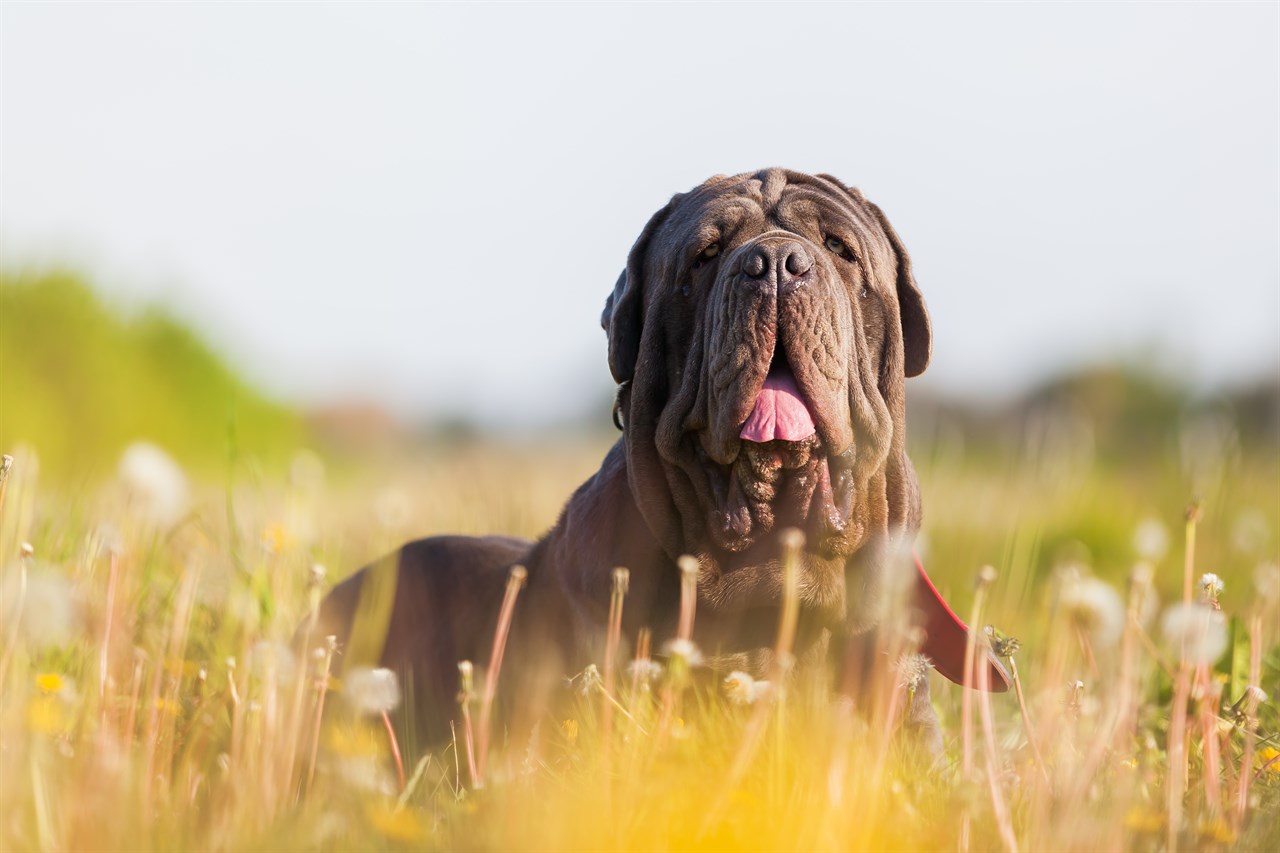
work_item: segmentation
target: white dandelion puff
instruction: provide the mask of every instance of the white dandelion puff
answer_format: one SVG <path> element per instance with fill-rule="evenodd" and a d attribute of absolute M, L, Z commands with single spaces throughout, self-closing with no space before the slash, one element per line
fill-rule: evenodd
<path fill-rule="evenodd" d="M 1253 555 L 1264 553 L 1271 535 L 1266 515 L 1258 509 L 1250 509 L 1241 514 L 1236 520 L 1232 527 L 1231 536 L 1232 545 L 1240 554 Z"/>
<path fill-rule="evenodd" d="M 918 690 L 920 686 L 926 682 L 931 665 L 927 658 L 918 654 L 910 654 L 901 656 L 894 667 L 899 677 L 899 683 L 902 688 L 912 691 Z M 1001 638 L 1004 642 L 1013 644 L 1014 652 L 1017 647 L 1017 641 L 1012 638 Z M 995 631 L 988 626 L 993 635 Z"/>
<path fill-rule="evenodd" d="M 260 640 L 251 647 L 248 654 L 248 665 L 252 673 L 259 678 L 273 681 L 278 684 L 292 681 L 296 672 L 296 659 L 290 648 L 282 643 L 265 640 Z"/>
<path fill-rule="evenodd" d="M 36 648 L 53 647 L 67 644 L 79 636 L 82 626 L 82 616 L 80 603 L 69 580 L 51 570 L 47 570 L 38 563 L 32 564 L 25 579 L 16 567 L 9 568 L 5 582 L 0 588 L 0 613 L 6 626 L 17 624 L 19 638 Z"/>
<path fill-rule="evenodd" d="M 1110 646 L 1118 640 L 1122 632 L 1125 618 L 1125 607 L 1120 595 L 1107 584 L 1095 578 L 1085 577 L 1072 580 L 1064 585 L 1060 599 L 1060 604 L 1071 623 L 1085 633 L 1098 646 Z"/>
<path fill-rule="evenodd" d="M 156 445 L 146 442 L 135 442 L 126 448 L 120 459 L 118 473 L 121 481 L 138 502 L 142 513 L 152 522 L 161 526 L 169 526 L 178 521 L 186 511 L 189 503 L 189 490 L 186 475 L 170 455 Z"/>
<path fill-rule="evenodd" d="M 1268 601 L 1273 601 L 1280 598 L 1280 565 L 1269 562 L 1263 562 L 1256 567 L 1253 577 L 1255 587 L 1262 598 Z"/>
<path fill-rule="evenodd" d="M 724 692 L 731 703 L 737 705 L 753 705 L 770 690 L 770 682 L 766 680 L 756 680 L 746 673 L 741 671 L 733 671 L 723 681 Z"/>
<path fill-rule="evenodd" d="M 567 679 L 568 686 L 583 696 L 590 695 L 595 689 L 604 687 L 597 665 L 589 663 L 586 668 L 577 675 Z"/>
<path fill-rule="evenodd" d="M 681 660 L 689 667 L 697 666 L 702 663 L 702 655 L 696 644 L 689 640 L 677 638 L 669 641 L 664 645 L 663 650 L 666 655 L 674 660 Z"/>
<path fill-rule="evenodd" d="M 1218 575 L 1213 573 L 1204 573 L 1201 577 L 1199 583 L 1202 601 L 1216 608 L 1218 607 L 1218 599 L 1224 589 L 1224 583 Z"/>
<path fill-rule="evenodd" d="M 401 692 L 396 674 L 391 669 L 381 668 L 356 667 L 345 674 L 343 681 L 343 696 L 359 713 L 377 715 L 392 711 L 401 703 Z"/>
<path fill-rule="evenodd" d="M 1169 545 L 1169 536 L 1167 528 L 1159 519 L 1153 517 L 1142 520 L 1135 529 L 1132 542 L 1134 549 L 1138 556 L 1145 560 L 1156 562 L 1163 558 L 1167 553 Z"/>
<path fill-rule="evenodd" d="M 1211 664 L 1219 658 L 1226 649 L 1228 640 L 1226 622 L 1221 612 L 1199 603 L 1179 603 L 1167 609 L 1161 621 L 1162 634 L 1170 648 L 1180 653 L 1188 662 L 1196 664 Z"/>
<path fill-rule="evenodd" d="M 627 671 L 628 676 L 637 679 L 642 683 L 649 683 L 657 681 L 662 677 L 664 670 L 662 664 L 654 660 L 647 658 L 639 660 L 634 660 L 628 664 Z"/>

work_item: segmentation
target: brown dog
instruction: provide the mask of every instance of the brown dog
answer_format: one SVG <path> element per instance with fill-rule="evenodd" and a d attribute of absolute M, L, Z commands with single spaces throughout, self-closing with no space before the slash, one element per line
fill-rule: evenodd
<path fill-rule="evenodd" d="M 679 605 L 679 555 L 698 558 L 696 640 L 713 666 L 760 672 L 767 666 L 783 592 L 777 532 L 795 526 L 807 534 L 800 562 L 801 619 L 796 656 L 820 657 L 829 639 L 863 636 L 883 617 L 892 572 L 911 572 L 928 636 L 923 650 L 952 681 L 961 681 L 966 631 L 922 575 L 900 559 L 921 523 L 916 475 L 905 453 L 904 379 L 922 373 L 931 358 L 931 325 L 906 252 L 880 209 L 830 176 L 774 170 L 713 179 L 674 198 L 646 224 L 604 309 L 610 370 L 620 386 L 615 418 L 624 432 L 596 473 L 575 492 L 552 531 L 536 543 L 507 538 L 434 537 L 418 541 L 337 586 L 323 604 L 316 635 L 335 634 L 349 647 L 346 663 L 380 664 L 398 670 L 414 691 L 416 716 L 428 740 L 446 736 L 458 694 L 458 660 L 486 661 L 510 566 L 526 565 L 529 584 L 518 605 L 502 683 L 537 709 L 556 680 L 599 658 L 615 566 L 631 570 L 623 636 L 651 627 L 657 639 L 673 636 Z M 925 690 L 922 706 L 913 710 L 935 747 L 938 739 Z M 991 659 L 992 686 L 1004 690 L 1006 676 Z M 372 627 L 347 636 L 357 610 Z"/>

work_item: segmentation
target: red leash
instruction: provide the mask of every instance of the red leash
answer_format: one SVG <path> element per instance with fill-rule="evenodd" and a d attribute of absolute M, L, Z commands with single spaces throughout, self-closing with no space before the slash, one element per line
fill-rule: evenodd
<path fill-rule="evenodd" d="M 925 616 L 924 628 L 927 636 L 921 652 L 931 660 L 937 670 L 948 679 L 958 684 L 964 684 L 964 660 L 969 629 L 947 604 L 928 576 L 918 555 L 912 550 L 917 570 L 917 580 L 915 592 L 916 604 Z M 986 651 L 985 658 L 990 670 L 989 684 L 992 692 L 1005 692 L 1011 684 L 1011 678 L 998 659 L 979 642 L 979 652 Z"/>

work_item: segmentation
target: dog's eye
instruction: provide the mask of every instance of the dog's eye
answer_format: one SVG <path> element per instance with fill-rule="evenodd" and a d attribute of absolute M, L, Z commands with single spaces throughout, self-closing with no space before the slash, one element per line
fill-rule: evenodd
<path fill-rule="evenodd" d="M 694 264 L 695 267 L 699 267 L 708 262 L 719 254 L 720 250 L 720 243 L 712 243 L 700 252 L 696 258 Z"/>
<path fill-rule="evenodd" d="M 825 245 L 828 250 L 840 257 L 846 260 L 851 261 L 855 259 L 852 251 L 843 241 L 836 237 L 832 236 L 827 236 L 825 240 Z"/>

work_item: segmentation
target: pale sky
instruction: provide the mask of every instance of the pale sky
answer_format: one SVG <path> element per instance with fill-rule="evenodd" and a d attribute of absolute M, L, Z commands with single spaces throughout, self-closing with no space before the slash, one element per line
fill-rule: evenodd
<path fill-rule="evenodd" d="M 1141 354 L 1204 385 L 1280 370 L 1280 76 L 1277 4 L 576 4 L 5 4 L 0 14 L 0 250 L 8 267 L 67 261 L 92 274 L 111 299 L 165 299 L 199 324 L 234 362 L 272 392 L 306 403 L 359 395 L 411 416 L 461 413 L 492 422 L 549 423 L 596 408 L 610 387 L 598 314 L 640 227 L 668 197 L 711 176 L 776 165 L 835 174 L 883 206 L 908 246 L 935 325 L 935 360 L 923 382 L 936 390 L 969 395 L 1006 395 L 1065 365 Z"/>

